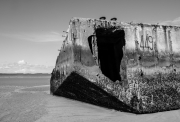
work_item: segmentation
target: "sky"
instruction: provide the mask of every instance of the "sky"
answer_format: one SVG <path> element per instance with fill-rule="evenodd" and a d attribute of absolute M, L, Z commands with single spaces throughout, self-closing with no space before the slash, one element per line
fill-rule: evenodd
<path fill-rule="evenodd" d="M 64 37 L 62 37 L 64 31 L 68 29 L 69 20 L 73 17 L 94 18 L 98 18 L 102 16 L 106 16 L 108 20 L 113 17 L 117 17 L 118 21 L 129 22 L 133 21 L 138 22 L 153 23 L 162 22 L 166 22 L 170 23 L 176 21 L 180 22 L 180 6 L 180 0 L 0 0 L 0 72 L 3 72 L 4 68 L 2 67 L 15 63 L 19 66 L 18 61 L 22 61 L 26 62 L 22 65 L 42 65 L 46 67 L 54 67 L 56 59 L 58 55 L 58 49 L 60 49 Z M 8 70 L 9 73 L 12 70 Z"/>

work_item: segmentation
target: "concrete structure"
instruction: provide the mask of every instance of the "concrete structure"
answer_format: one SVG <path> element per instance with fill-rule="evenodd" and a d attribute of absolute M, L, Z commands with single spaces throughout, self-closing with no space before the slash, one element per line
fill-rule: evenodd
<path fill-rule="evenodd" d="M 53 94 L 71 98 L 110 108 L 125 111 L 136 113 L 148 113 L 176 109 L 180 108 L 180 32 L 180 27 L 175 26 L 155 25 L 139 23 L 127 23 L 94 19 L 82 18 L 74 18 L 70 20 L 69 27 L 67 31 L 67 35 L 64 41 L 59 54 L 57 58 L 56 65 L 52 73 L 51 82 L 51 93 Z"/>

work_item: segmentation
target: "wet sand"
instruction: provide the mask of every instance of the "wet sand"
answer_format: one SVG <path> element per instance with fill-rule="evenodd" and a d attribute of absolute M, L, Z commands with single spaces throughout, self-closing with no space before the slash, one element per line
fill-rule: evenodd
<path fill-rule="evenodd" d="M 65 98 L 61 97 L 54 96 L 49 94 L 49 85 L 45 84 L 34 86 L 0 86 L 0 122 L 180 122 L 180 110 L 156 113 L 152 114 L 136 115 L 134 114 L 121 112 L 100 107 Z"/>
<path fill-rule="evenodd" d="M 15 87 L 15 88 L 11 86 L 12 87 L 1 87 L 0 100 L 0 121 L 5 122 L 33 122 L 39 119 L 44 115 L 48 113 L 47 112 L 45 108 L 46 102 L 46 98 L 45 100 L 46 94 L 46 93 L 34 91 L 22 91 L 24 90 L 20 87 Z M 4 92 L 2 92 L 3 90 L 1 89 L 5 89 Z M 14 89 L 14 91 L 11 90 Z M 8 90 L 9 88 L 9 92 Z"/>

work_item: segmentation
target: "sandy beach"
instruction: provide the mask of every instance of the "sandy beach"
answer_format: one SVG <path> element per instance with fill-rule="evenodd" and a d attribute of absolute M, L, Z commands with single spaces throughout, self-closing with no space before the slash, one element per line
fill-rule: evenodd
<path fill-rule="evenodd" d="M 56 96 L 50 95 L 49 88 L 48 79 L 45 84 L 44 82 L 40 85 L 35 84 L 30 86 L 21 86 L 18 84 L 17 86 L 13 85 L 2 85 L 1 83 L 0 90 L 0 122 L 180 122 L 180 110 L 170 111 L 151 114 L 137 115 L 113 110 L 100 107 L 65 98 Z M 3 79 L 0 79 L 0 83 L 1 81 Z"/>

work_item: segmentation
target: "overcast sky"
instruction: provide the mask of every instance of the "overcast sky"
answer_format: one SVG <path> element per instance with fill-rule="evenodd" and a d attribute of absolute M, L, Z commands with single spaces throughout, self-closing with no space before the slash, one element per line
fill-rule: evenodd
<path fill-rule="evenodd" d="M 62 35 L 64 30 L 67 30 L 69 21 L 72 17 L 97 18 L 101 16 L 106 16 L 108 20 L 112 17 L 117 17 L 119 21 L 123 21 L 128 22 L 132 21 L 153 23 L 162 21 L 173 20 L 180 17 L 180 0 L 0 0 L 0 64 L 17 62 L 21 60 L 24 60 L 32 64 L 39 64 L 43 65 L 54 66 L 58 53 L 58 49 L 60 49 L 63 40 Z"/>

